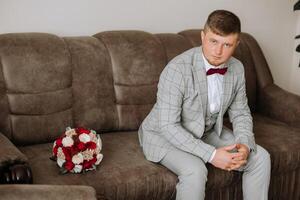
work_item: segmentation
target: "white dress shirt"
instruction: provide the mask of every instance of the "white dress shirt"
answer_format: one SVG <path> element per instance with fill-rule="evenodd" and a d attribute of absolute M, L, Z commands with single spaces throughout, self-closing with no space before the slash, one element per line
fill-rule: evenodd
<path fill-rule="evenodd" d="M 221 99 L 223 91 L 223 75 L 219 74 L 215 73 L 217 74 L 214 74 L 207 76 L 208 101 L 211 114 L 214 114 L 219 112 L 221 107 Z M 203 54 L 202 54 L 206 71 L 206 72 L 211 68 L 224 68 L 224 64 L 222 64 L 218 66 L 214 66 L 209 63 Z"/>
<path fill-rule="evenodd" d="M 219 74 L 215 73 L 217 74 L 214 74 L 207 76 L 207 80 L 208 98 L 209 109 L 212 115 L 213 114 L 220 112 L 221 105 L 221 101 L 223 90 L 223 75 Z M 211 68 L 223 68 L 224 66 L 224 64 L 218 65 L 220 66 L 214 66 L 209 63 L 203 54 L 202 54 L 206 71 L 206 72 Z M 211 162 L 213 159 L 216 153 L 216 149 L 211 156 L 208 162 Z"/>

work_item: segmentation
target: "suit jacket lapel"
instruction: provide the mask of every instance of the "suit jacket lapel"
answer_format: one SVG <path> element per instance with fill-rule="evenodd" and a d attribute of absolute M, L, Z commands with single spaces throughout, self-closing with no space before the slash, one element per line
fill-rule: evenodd
<path fill-rule="evenodd" d="M 195 76 L 195 88 L 198 92 L 201 98 L 201 103 L 203 114 L 203 119 L 205 120 L 206 113 L 207 109 L 208 98 L 207 93 L 207 86 L 206 71 L 204 67 L 204 63 L 202 55 L 202 49 L 200 46 L 199 51 L 196 52 L 198 53 L 195 53 L 193 61 L 193 68 Z"/>

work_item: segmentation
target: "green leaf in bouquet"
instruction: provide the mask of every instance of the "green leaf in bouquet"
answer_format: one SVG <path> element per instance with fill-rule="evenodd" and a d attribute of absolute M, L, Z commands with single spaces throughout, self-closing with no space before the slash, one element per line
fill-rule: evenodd
<path fill-rule="evenodd" d="M 61 167 L 59 173 L 60 174 L 62 175 L 68 173 L 68 170 L 63 167 Z"/>
<path fill-rule="evenodd" d="M 52 155 L 49 159 L 53 161 L 57 161 L 57 159 L 55 155 Z"/>

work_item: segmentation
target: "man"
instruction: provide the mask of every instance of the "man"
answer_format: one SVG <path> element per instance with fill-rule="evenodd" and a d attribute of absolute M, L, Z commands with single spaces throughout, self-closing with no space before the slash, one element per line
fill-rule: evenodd
<path fill-rule="evenodd" d="M 239 38 L 241 30 L 239 18 L 231 12 L 223 10 L 216 10 L 209 15 L 203 31 L 201 33 L 202 46 L 190 49 L 170 61 L 161 74 L 158 86 L 157 101 L 153 108 L 142 124 L 139 130 L 139 139 L 145 155 L 148 160 L 160 163 L 178 175 L 179 181 L 176 187 L 177 192 L 176 199 L 189 200 L 200 200 L 205 198 L 205 186 L 207 179 L 207 169 L 205 164 L 209 162 L 216 167 L 225 170 L 236 170 L 243 171 L 243 195 L 245 200 L 260 200 L 267 199 L 270 176 L 270 157 L 267 151 L 260 146 L 255 144 L 254 137 L 252 130 L 253 124 L 246 96 L 244 70 L 242 63 L 231 56 L 239 43 Z M 233 125 L 233 132 L 223 126 L 223 115 L 228 110 L 229 118 Z"/>

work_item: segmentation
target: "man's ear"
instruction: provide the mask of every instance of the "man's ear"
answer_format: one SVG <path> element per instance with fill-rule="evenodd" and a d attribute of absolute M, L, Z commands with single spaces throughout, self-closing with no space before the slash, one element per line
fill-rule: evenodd
<path fill-rule="evenodd" d="M 201 30 L 201 38 L 202 42 L 203 42 L 205 34 L 203 30 Z"/>

